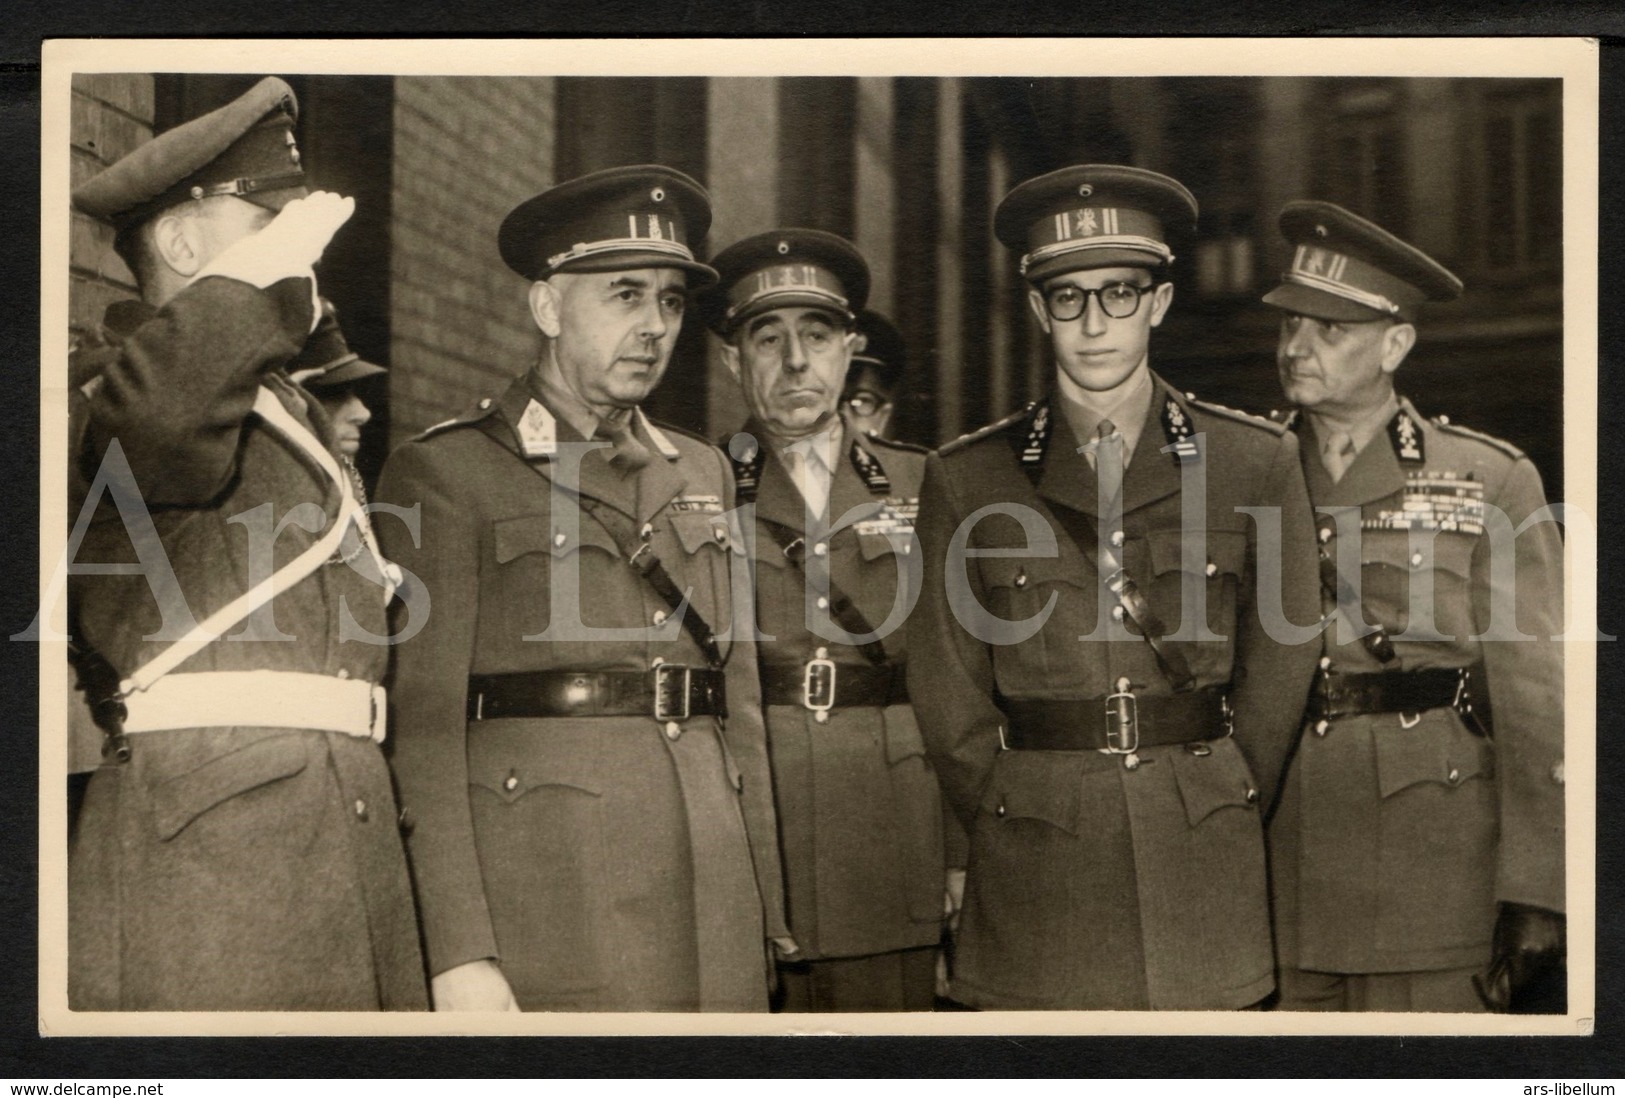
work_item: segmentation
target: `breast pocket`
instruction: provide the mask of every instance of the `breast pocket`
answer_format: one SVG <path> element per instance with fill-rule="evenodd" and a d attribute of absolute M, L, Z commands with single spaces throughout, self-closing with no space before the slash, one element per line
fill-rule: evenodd
<path fill-rule="evenodd" d="M 985 636 L 978 637 L 991 647 L 999 689 L 1008 696 L 1019 697 L 1067 692 L 1086 696 L 1096 692 L 1086 672 L 1091 669 L 1080 637 L 1095 631 L 1098 602 L 1097 577 L 1074 558 L 1075 567 L 1069 569 L 1061 558 L 1027 557 L 984 557 L 976 561 L 986 595 Z"/>
<path fill-rule="evenodd" d="M 631 585 L 606 580 L 620 562 L 620 549 L 602 525 L 588 514 L 532 513 L 493 520 L 490 534 L 495 570 L 492 581 L 481 593 L 481 617 L 495 616 L 500 636 L 509 640 L 539 634 L 548 629 L 556 600 L 565 608 L 565 618 L 591 626 L 614 627 L 642 619 L 642 606 L 623 597 Z"/>
<path fill-rule="evenodd" d="M 729 561 L 736 534 L 724 514 L 685 513 L 670 515 L 670 524 L 679 553 L 666 565 L 681 589 L 693 588 L 689 596 L 691 604 L 715 632 L 726 630 L 731 612 L 729 582 Z"/>
<path fill-rule="evenodd" d="M 1152 574 L 1150 598 L 1165 627 L 1175 636 L 1196 636 L 1195 622 L 1204 614 L 1209 633 L 1229 640 L 1234 638 L 1239 593 L 1245 574 L 1247 540 L 1244 532 L 1222 529 L 1204 530 L 1200 544 L 1181 530 L 1152 530 L 1147 536 L 1147 551 Z"/>

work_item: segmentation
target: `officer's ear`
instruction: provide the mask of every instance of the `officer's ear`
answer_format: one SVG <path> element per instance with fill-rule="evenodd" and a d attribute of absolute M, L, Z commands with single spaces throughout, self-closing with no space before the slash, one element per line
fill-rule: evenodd
<path fill-rule="evenodd" d="M 534 321 L 543 334 L 550 338 L 557 338 L 561 331 L 560 311 L 561 299 L 560 289 L 550 280 L 532 282 L 528 297 L 530 310 Z"/>
<path fill-rule="evenodd" d="M 1045 334 L 1051 334 L 1051 319 L 1046 308 L 1044 296 L 1036 289 L 1029 288 L 1028 295 L 1029 306 L 1037 319 L 1040 326 Z"/>
<path fill-rule="evenodd" d="M 1383 333 L 1381 367 L 1384 373 L 1393 374 L 1408 354 L 1416 342 L 1416 330 L 1412 324 L 1405 322 L 1391 324 Z"/>
<path fill-rule="evenodd" d="M 202 268 L 204 255 L 198 219 L 171 210 L 155 218 L 150 231 L 150 253 L 181 279 L 190 279 Z"/>
<path fill-rule="evenodd" d="M 1170 281 L 1162 281 L 1157 283 L 1150 295 L 1151 299 L 1150 326 L 1155 327 L 1159 325 L 1169 309 L 1174 296 L 1174 284 Z"/>

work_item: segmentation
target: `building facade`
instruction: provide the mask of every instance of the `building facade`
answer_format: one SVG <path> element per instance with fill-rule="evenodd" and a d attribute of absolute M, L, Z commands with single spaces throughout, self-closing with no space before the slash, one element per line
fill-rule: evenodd
<path fill-rule="evenodd" d="M 686 170 L 709 187 L 717 210 L 706 252 L 777 224 L 817 227 L 853 238 L 874 268 L 873 305 L 895 319 L 911 351 L 901 435 L 934 445 L 1040 396 L 1050 373 L 1012 257 L 991 235 L 992 209 L 1015 182 L 1070 162 L 1130 162 L 1178 177 L 1203 207 L 1195 253 L 1176 260 L 1177 303 L 1151 345 L 1155 367 L 1200 396 L 1258 412 L 1278 403 L 1273 361 L 1276 315 L 1258 302 L 1289 258 L 1274 226 L 1279 206 L 1296 197 L 1336 200 L 1414 242 L 1454 269 L 1468 285 L 1461 300 L 1422 313 L 1422 338 L 1399 382 L 1421 409 L 1509 438 L 1536 459 L 1553 498 L 1561 498 L 1562 280 L 1561 82 L 1553 80 L 1378 78 L 767 78 L 303 77 L 286 75 L 301 97 L 300 139 L 306 165 L 319 185 L 358 197 L 358 215 L 337 237 L 319 272 L 355 350 L 392 368 L 387 397 L 360 463 L 374 473 L 391 445 L 492 393 L 533 359 L 538 344 L 521 281 L 499 260 L 495 228 L 512 205 L 554 182 L 610 165 L 654 161 Z M 102 75 L 76 77 L 73 94 L 73 179 L 75 184 L 152 134 L 241 93 L 253 76 Z M 709 335 L 687 325 L 653 414 L 716 439 L 737 428 L 744 415 Z M 134 292 L 105 227 L 73 215 L 70 324 L 87 330 L 110 298 Z"/>

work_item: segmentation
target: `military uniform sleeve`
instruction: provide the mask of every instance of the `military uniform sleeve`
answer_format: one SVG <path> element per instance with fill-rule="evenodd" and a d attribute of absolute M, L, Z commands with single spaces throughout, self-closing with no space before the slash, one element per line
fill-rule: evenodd
<path fill-rule="evenodd" d="M 966 829 L 971 826 L 998 747 L 1002 715 L 994 703 L 994 668 L 988 645 L 967 633 L 952 612 L 952 598 L 971 597 L 986 605 L 974 569 L 946 559 L 961 514 L 941 458 L 933 454 L 927 461 L 917 525 L 923 561 L 923 591 L 908 626 L 908 684 L 921 733 L 946 799 Z"/>
<path fill-rule="evenodd" d="M 1564 737 L 1563 654 L 1559 642 L 1551 639 L 1562 632 L 1565 609 L 1562 542 L 1555 522 L 1539 522 L 1516 536 L 1515 567 L 1498 576 L 1491 564 L 1493 552 L 1503 551 L 1492 536 L 1481 537 L 1472 561 L 1475 624 L 1480 633 L 1506 633 L 1505 614 L 1515 605 L 1517 629 L 1529 638 L 1485 639 L 1482 652 L 1492 711 L 1501 822 L 1496 898 L 1561 912 L 1566 910 L 1564 884 L 1564 791 L 1562 769 Z M 1526 456 L 1513 463 L 1494 501 L 1515 529 L 1547 504 L 1539 475 Z"/>
<path fill-rule="evenodd" d="M 476 849 L 468 790 L 466 700 L 478 605 L 479 541 L 474 516 L 467 506 L 466 486 L 424 446 L 409 444 L 396 450 L 384 467 L 378 500 L 405 508 L 422 505 L 419 545 L 401 520 L 381 514 L 376 523 L 385 556 L 402 565 L 429 599 L 428 616 L 421 630 L 396 646 L 390 690 L 393 761 L 401 804 L 413 822 L 408 838 L 431 976 L 470 961 L 498 956 Z M 397 636 L 412 624 L 403 615 L 392 626 Z"/>
<path fill-rule="evenodd" d="M 130 337 L 108 363 L 87 405 L 87 433 L 77 456 L 92 476 L 108 446 L 117 439 L 149 504 L 196 505 L 214 498 L 234 474 L 241 428 L 252 407 L 258 383 L 266 371 L 291 359 L 302 347 L 311 323 L 311 293 L 308 279 L 285 279 L 264 290 L 230 278 L 207 278 L 182 291 Z"/>
<path fill-rule="evenodd" d="M 725 675 L 727 699 L 726 743 L 742 775 L 742 806 L 758 887 L 762 898 L 765 932 L 768 939 L 790 936 L 785 913 L 783 873 L 760 687 L 757 647 L 753 638 L 754 611 L 750 603 L 741 608 L 733 598 L 728 599 L 734 610 L 733 640 L 728 653 Z M 734 476 L 725 458 L 718 452 L 726 513 L 735 516 Z M 744 588 L 731 569 L 750 567 L 745 557 L 735 555 L 730 562 L 730 577 L 736 592 Z M 731 534 L 734 545 L 742 548 L 749 544 L 737 521 Z"/>
<path fill-rule="evenodd" d="M 1259 537 L 1256 522 L 1249 531 L 1252 567 L 1245 590 L 1238 593 L 1238 630 L 1233 700 L 1235 736 L 1259 784 L 1261 804 L 1271 804 L 1299 729 L 1320 646 L 1318 636 L 1296 644 L 1273 635 L 1258 592 L 1260 574 L 1269 582 L 1269 572 L 1261 568 L 1260 555 L 1272 551 Z M 1319 616 L 1319 580 L 1314 517 L 1303 478 L 1295 435 L 1284 433 L 1266 477 L 1260 505 L 1280 507 L 1280 606 L 1289 626 L 1301 628 L 1313 624 Z"/>

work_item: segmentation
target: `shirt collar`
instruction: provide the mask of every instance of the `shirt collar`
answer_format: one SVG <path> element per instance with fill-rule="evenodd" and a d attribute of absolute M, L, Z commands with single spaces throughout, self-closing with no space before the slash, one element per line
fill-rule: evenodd
<path fill-rule="evenodd" d="M 1317 438 L 1323 441 L 1331 437 L 1334 432 L 1340 430 L 1345 431 L 1350 438 L 1356 455 L 1363 451 L 1370 442 L 1383 432 L 1400 408 L 1397 394 L 1390 392 L 1384 402 L 1370 410 L 1346 426 L 1335 425 L 1308 408 L 1304 414 L 1312 421 Z"/>
<path fill-rule="evenodd" d="M 1074 384 L 1063 371 L 1059 373 L 1058 392 L 1061 409 L 1080 444 L 1091 442 L 1101 421 L 1109 418 L 1123 438 L 1125 466 L 1133 453 L 1147 417 L 1155 388 L 1147 362 L 1142 362 L 1125 381 L 1113 389 L 1102 392 L 1092 392 Z"/>
<path fill-rule="evenodd" d="M 793 450 L 803 455 L 804 459 L 818 465 L 825 471 L 833 471 L 836 465 L 837 455 L 842 438 L 841 418 L 837 415 L 831 417 L 831 422 L 822 430 L 812 435 L 788 442 L 772 441 L 772 445 L 782 460 L 785 454 Z"/>

